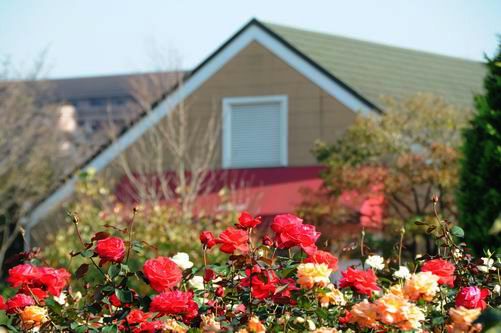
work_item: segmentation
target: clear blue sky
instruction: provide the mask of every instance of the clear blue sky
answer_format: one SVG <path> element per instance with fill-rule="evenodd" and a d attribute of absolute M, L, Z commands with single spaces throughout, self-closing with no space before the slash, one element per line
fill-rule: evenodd
<path fill-rule="evenodd" d="M 497 43 L 497 34 L 501 34 L 501 0 L 343 0 L 305 0 L 301 1 L 263 0 L 241 1 L 233 0 L 177 0 L 140 1 L 124 0 L 0 0 L 0 56 L 9 56 L 15 64 L 25 66 L 44 48 L 48 47 L 49 77 L 68 77 L 126 73 L 153 70 L 152 49 L 168 51 L 173 49 L 181 56 L 183 68 L 192 68 L 253 17 L 263 20 L 313 30 L 460 57 L 481 60 L 484 52 L 490 55 L 494 53 Z"/>

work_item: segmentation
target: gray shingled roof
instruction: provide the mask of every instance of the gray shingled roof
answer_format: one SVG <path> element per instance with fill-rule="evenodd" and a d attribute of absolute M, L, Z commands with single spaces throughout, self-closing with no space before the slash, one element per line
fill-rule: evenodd
<path fill-rule="evenodd" d="M 171 86 L 175 84 L 179 78 L 180 72 L 171 71 L 173 72 L 160 72 L 150 73 L 130 74 L 86 77 L 82 77 L 58 79 L 49 80 L 53 94 L 58 100 L 69 100 L 87 98 L 98 98 L 102 97 L 107 98 L 125 96 L 131 96 L 131 80 L 140 79 L 146 80 L 151 77 L 155 77 L 162 78 L 162 82 L 171 83 Z"/>
<path fill-rule="evenodd" d="M 319 65 L 377 106 L 381 106 L 381 96 L 390 96 L 401 98 L 420 92 L 431 93 L 444 97 L 447 101 L 461 107 L 473 107 L 473 95 L 482 92 L 482 85 L 485 74 L 485 69 L 482 63 L 474 61 L 385 45 L 343 37 L 321 33 L 302 30 L 269 23 L 263 24 Z"/>

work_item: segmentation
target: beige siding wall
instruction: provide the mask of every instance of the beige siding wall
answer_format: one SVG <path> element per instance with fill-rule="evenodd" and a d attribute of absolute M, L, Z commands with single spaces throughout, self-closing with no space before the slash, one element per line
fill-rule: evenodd
<path fill-rule="evenodd" d="M 355 119 L 355 113 L 350 110 L 259 44 L 252 43 L 230 61 L 191 96 L 184 102 L 189 116 L 188 121 L 202 131 L 208 120 L 215 116 L 220 123 L 222 112 L 222 98 L 229 97 L 275 95 L 288 95 L 288 165 L 293 166 L 315 165 L 316 161 L 310 152 L 316 139 L 332 142 Z M 162 142 L 162 126 L 166 126 L 166 118 L 154 129 L 149 131 L 111 164 L 103 173 L 112 186 L 124 173 L 124 160 L 131 171 L 146 172 L 153 172 L 159 169 L 167 170 L 172 167 L 172 158 L 162 158 L 160 167 L 156 158 Z M 64 219 L 51 217 L 46 218 L 52 223 L 41 223 L 32 231 L 34 244 L 41 244 L 45 238 L 62 225 L 53 223 Z M 217 168 L 221 166 L 221 136 L 220 134 L 218 149 L 213 167 Z M 203 140 L 200 140 L 200 146 L 194 149 L 203 149 Z"/>
<path fill-rule="evenodd" d="M 222 101 L 224 97 L 275 95 L 287 95 L 289 100 L 288 121 L 288 161 L 290 166 L 301 166 L 317 164 L 311 153 L 311 149 L 315 140 L 320 139 L 331 142 L 354 120 L 355 114 L 335 99 L 256 42 L 249 45 L 230 61 L 218 72 L 185 101 L 191 123 L 201 125 L 213 116 L 218 117 L 217 121 L 221 121 Z M 125 155 L 132 168 L 139 157 L 131 152 L 136 148 L 132 147 Z M 221 167 L 221 149 L 218 150 L 214 167 Z M 120 173 L 120 166 L 114 162 L 113 171 Z M 168 168 L 170 164 L 167 160 L 164 167 Z"/>

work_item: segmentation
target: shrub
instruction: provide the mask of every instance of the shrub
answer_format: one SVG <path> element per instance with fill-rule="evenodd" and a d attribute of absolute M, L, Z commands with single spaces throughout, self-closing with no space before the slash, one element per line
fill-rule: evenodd
<path fill-rule="evenodd" d="M 316 242 L 320 235 L 315 227 L 290 214 L 277 215 L 271 225 L 272 234 L 256 239 L 253 233 L 262 221 L 243 212 L 235 225 L 227 228 L 217 236 L 206 230 L 200 234 L 203 266 L 194 267 L 185 253 L 170 257 L 159 254 L 147 260 L 137 271 L 128 264 L 141 250 L 141 244 L 118 233 L 114 238 L 106 232 L 98 232 L 90 239 L 81 238 L 79 248 L 72 255 L 86 260 L 75 272 L 72 280 L 81 280 L 87 287 L 80 292 L 73 291 L 68 270 L 48 267 L 31 254 L 24 254 L 25 262 L 10 269 L 8 278 L 12 295 L 6 302 L 0 298 L 0 322 L 13 332 L 24 330 L 88 332 L 297 332 L 331 332 L 418 331 L 479 332 L 483 325 L 475 320 L 484 318 L 484 329 L 499 320 L 499 313 L 489 309 L 500 305 L 499 259 L 490 254 L 480 262 L 468 254 L 465 245 L 454 241 L 463 231 L 436 216 L 435 225 L 424 225 L 428 230 L 433 227 L 441 255 L 434 257 L 425 256 L 406 266 L 401 264 L 399 255 L 385 259 L 374 253 L 364 252 L 364 243 L 360 246 L 364 260 L 361 265 L 351 267 L 341 272 L 338 283 L 332 282 L 331 274 L 338 270 L 338 257 L 317 248 Z M 212 263 L 207 255 L 217 248 L 228 256 L 226 263 Z M 144 293 L 130 287 L 133 282 L 149 290 Z M 130 223 L 127 235 L 137 235 Z M 79 223 L 75 219 L 74 227 L 79 236 Z M 90 271 L 96 271 L 99 276 L 90 278 Z"/>
<path fill-rule="evenodd" d="M 131 236 L 135 238 L 134 248 L 142 248 L 129 262 L 129 266 L 138 270 L 145 258 L 155 256 L 159 253 L 169 253 L 184 252 L 188 254 L 196 264 L 202 264 L 202 256 L 198 244 L 198 234 L 203 230 L 210 229 L 218 232 L 229 226 L 236 213 L 230 208 L 215 216 L 200 216 L 195 219 L 186 219 L 175 207 L 158 204 L 139 204 L 134 207 L 124 205 L 116 201 L 115 197 L 99 178 L 95 177 L 92 173 L 84 173 L 76 187 L 76 197 L 68 208 L 68 215 L 65 222 L 66 226 L 58 230 L 53 236 L 49 236 L 50 245 L 42 250 L 42 256 L 51 265 L 61 267 L 78 267 L 86 260 L 80 256 L 71 256 L 73 252 L 81 246 L 79 238 L 73 225 L 73 221 L 78 221 L 80 236 L 84 239 L 89 240 L 99 231 L 119 236 L 127 239 Z M 217 262 L 223 258 L 218 250 L 210 255 L 211 260 Z M 134 235 L 128 234 L 128 226 L 134 222 Z"/>

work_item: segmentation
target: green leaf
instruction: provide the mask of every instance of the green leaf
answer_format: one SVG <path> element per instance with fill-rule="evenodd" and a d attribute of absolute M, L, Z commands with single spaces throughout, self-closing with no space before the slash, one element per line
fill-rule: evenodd
<path fill-rule="evenodd" d="M 118 333 L 118 329 L 117 325 L 110 325 L 112 326 L 107 326 L 103 327 L 103 330 L 102 328 L 101 332 L 106 333 Z"/>
<path fill-rule="evenodd" d="M 82 257 L 89 258 L 93 256 L 94 255 L 94 251 L 90 249 L 86 249 L 88 250 L 83 251 L 81 254 Z"/>
<path fill-rule="evenodd" d="M 131 303 L 133 299 L 133 295 L 131 291 L 129 290 L 119 289 L 115 289 L 115 294 L 121 302 L 127 304 L 127 303 Z"/>
<path fill-rule="evenodd" d="M 0 325 L 6 325 L 10 324 L 11 321 L 8 316 L 7 316 L 5 311 L 0 311 Z"/>
<path fill-rule="evenodd" d="M 78 267 L 78 269 L 75 274 L 77 278 L 78 279 L 82 279 L 80 278 L 84 277 L 87 272 L 89 268 L 89 264 L 85 263 Z"/>
<path fill-rule="evenodd" d="M 476 323 L 481 323 L 486 331 L 492 328 L 494 328 L 494 332 L 499 332 L 495 330 L 501 327 L 501 311 L 500 309 L 488 308 L 487 310 L 483 312 L 475 322 Z"/>
<path fill-rule="evenodd" d="M 136 240 L 135 239 L 132 243 L 132 250 L 137 253 L 141 253 L 143 250 L 143 244 L 140 242 Z"/>
<path fill-rule="evenodd" d="M 119 275 L 119 274 L 121 270 L 119 265 L 113 264 L 109 266 L 108 273 L 111 279 L 112 279 Z"/>
<path fill-rule="evenodd" d="M 451 234 L 457 237 L 462 238 L 464 237 L 464 231 L 461 227 L 457 226 L 453 226 L 450 231 L 451 231 Z"/>
<path fill-rule="evenodd" d="M 74 328 L 73 329 L 74 332 L 77 333 L 84 333 L 88 331 L 88 327 L 87 327 L 84 325 L 80 325 Z"/>

